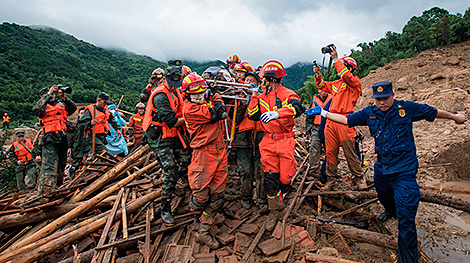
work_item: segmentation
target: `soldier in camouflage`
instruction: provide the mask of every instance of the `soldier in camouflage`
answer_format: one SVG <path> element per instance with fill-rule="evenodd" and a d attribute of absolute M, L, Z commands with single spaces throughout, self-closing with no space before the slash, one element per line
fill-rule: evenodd
<path fill-rule="evenodd" d="M 164 173 L 162 188 L 162 209 L 161 216 L 165 224 L 168 226 L 174 225 L 174 219 L 171 213 L 171 203 L 172 195 L 175 191 L 177 182 L 180 178 L 186 183 L 188 179 L 188 167 L 191 162 L 191 157 L 192 151 L 189 145 L 189 135 L 184 124 L 184 119 L 182 114 L 183 104 L 183 99 L 182 95 L 178 89 L 181 85 L 182 81 L 182 76 L 181 61 L 169 61 L 168 67 L 165 71 L 165 79 L 152 93 L 149 98 L 147 105 L 143 124 L 143 128 L 146 132 L 145 139 L 153 151 L 157 160 Z"/>
<path fill-rule="evenodd" d="M 41 97 L 33 108 L 33 112 L 40 119 L 43 126 L 41 135 L 38 139 L 38 144 L 42 149 L 42 163 L 38 186 L 38 196 L 43 192 L 44 188 L 54 188 L 61 184 L 66 163 L 67 153 L 66 121 L 68 116 L 74 113 L 77 108 L 74 102 L 65 96 L 64 92 L 58 88 L 58 84 L 48 88 L 43 88 L 40 93 Z M 55 93 L 58 94 L 59 99 L 56 99 Z"/>

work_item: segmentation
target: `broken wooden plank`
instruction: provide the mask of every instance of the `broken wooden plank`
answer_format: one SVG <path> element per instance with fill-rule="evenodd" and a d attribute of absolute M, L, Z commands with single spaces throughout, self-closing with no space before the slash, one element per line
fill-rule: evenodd
<path fill-rule="evenodd" d="M 150 230 L 151 232 L 150 225 L 150 209 L 147 209 L 146 214 L 146 221 L 145 238 L 144 255 L 144 262 L 146 263 L 150 263 Z"/>
<path fill-rule="evenodd" d="M 121 200 L 121 204 L 122 210 L 121 208 L 122 215 L 121 219 L 122 217 L 123 233 L 123 239 L 126 240 L 128 239 L 128 233 L 127 226 L 128 228 L 127 219 L 126 205 L 127 197 L 129 192 L 129 188 L 127 188 L 124 195 Z"/>
<path fill-rule="evenodd" d="M 262 237 L 265 231 L 265 224 L 267 223 L 264 223 L 259 231 L 250 245 L 243 256 L 242 261 L 245 262 L 248 260 L 255 248 L 258 244 Z"/>

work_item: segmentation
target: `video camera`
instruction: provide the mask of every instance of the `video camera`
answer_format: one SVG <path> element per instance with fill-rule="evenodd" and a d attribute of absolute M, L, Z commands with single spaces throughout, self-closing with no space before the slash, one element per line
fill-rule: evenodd
<path fill-rule="evenodd" d="M 62 84 L 59 84 L 57 85 L 58 89 L 67 94 L 71 94 L 72 92 L 72 88 L 67 86 L 63 86 Z"/>
<path fill-rule="evenodd" d="M 322 54 L 327 54 L 333 51 L 332 48 L 332 47 L 336 46 L 334 44 L 330 44 L 325 47 L 322 47 L 321 50 Z"/>

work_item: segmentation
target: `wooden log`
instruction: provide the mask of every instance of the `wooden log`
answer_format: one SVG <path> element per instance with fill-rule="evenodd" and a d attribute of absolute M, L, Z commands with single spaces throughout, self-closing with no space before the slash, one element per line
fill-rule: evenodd
<path fill-rule="evenodd" d="M 307 253 L 305 259 L 309 261 L 321 262 L 336 263 L 359 263 L 359 262 L 335 257 L 312 253 Z"/>
<path fill-rule="evenodd" d="M 51 223 L 42 229 L 16 245 L 11 247 L 6 251 L 13 250 L 26 245 L 34 242 L 41 238 L 45 237 L 52 233 L 69 222 L 73 219 L 77 217 L 84 212 L 90 209 L 110 195 L 114 192 L 132 181 L 137 178 L 142 174 L 155 165 L 157 165 L 157 160 L 155 162 L 145 167 L 141 170 L 135 173 L 131 176 L 125 178 L 120 181 L 108 189 L 100 193 L 91 199 L 87 201 L 83 202 L 83 204 L 77 207 L 66 214 L 55 220 Z"/>
<path fill-rule="evenodd" d="M 57 232 L 47 237 L 41 239 L 33 243 L 11 251 L 11 247 L 6 250 L 0 254 L 0 262 L 3 262 L 13 258 L 22 254 L 23 253 L 34 250 L 35 249 L 62 236 L 66 235 L 71 232 L 81 228 L 89 224 L 107 216 L 110 211 L 103 213 L 74 225 L 70 227 Z M 13 245 L 16 246 L 18 242 Z"/>
<path fill-rule="evenodd" d="M 360 229 L 350 226 L 343 225 L 331 223 L 323 225 L 318 228 L 321 232 L 329 234 L 334 235 L 339 232 L 346 238 L 368 243 L 376 245 L 382 247 L 389 248 L 397 250 L 398 248 L 398 241 L 395 237 L 379 233 L 366 230 Z"/>
<path fill-rule="evenodd" d="M 422 186 L 422 189 L 429 190 L 434 190 L 442 192 L 450 192 L 455 193 L 470 194 L 470 191 L 466 190 L 452 189 L 446 189 L 434 187 L 426 186 Z"/>
<path fill-rule="evenodd" d="M 139 159 L 145 153 L 150 150 L 149 145 L 146 145 L 140 149 L 118 164 L 110 170 L 96 180 L 90 185 L 84 189 L 75 196 L 71 198 L 69 202 L 72 203 L 81 201 L 102 187 L 111 180 L 115 179 L 118 175 L 129 167 L 133 163 Z"/>
<path fill-rule="evenodd" d="M 104 226 L 106 222 L 106 218 L 102 218 L 83 227 L 71 232 L 52 241 L 39 247 L 32 251 L 24 252 L 17 257 L 11 260 L 12 263 L 31 263 L 69 244 L 86 236 Z M 157 190 L 150 193 L 128 204 L 126 209 L 130 212 L 133 212 L 147 203 L 157 198 L 161 195 L 161 191 Z M 119 211 L 116 215 L 116 220 L 120 220 L 120 214 Z M 0 262 L 7 262 L 2 260 Z"/>
<path fill-rule="evenodd" d="M 461 210 L 466 212 L 470 212 L 470 203 L 463 201 L 462 200 L 453 198 L 449 196 L 439 194 L 431 193 L 430 192 L 421 190 L 421 201 L 433 203 L 447 206 Z"/>
<path fill-rule="evenodd" d="M 371 200 L 370 200 L 364 203 L 354 207 L 342 212 L 332 216 L 332 218 L 339 217 L 350 213 L 354 211 L 355 211 L 360 208 L 368 205 L 378 201 L 378 198 L 376 198 Z"/>
<path fill-rule="evenodd" d="M 22 213 L 22 212 L 9 215 L 1 216 L 0 219 L 0 230 L 7 229 L 13 227 L 35 223 L 54 218 L 57 218 L 63 215 L 82 204 L 83 203 L 75 203 L 73 204 L 65 204 L 53 207 L 49 207 L 30 213 Z M 108 197 L 99 203 L 96 207 L 103 207 L 110 206 L 109 204 L 116 199 L 116 195 Z"/>

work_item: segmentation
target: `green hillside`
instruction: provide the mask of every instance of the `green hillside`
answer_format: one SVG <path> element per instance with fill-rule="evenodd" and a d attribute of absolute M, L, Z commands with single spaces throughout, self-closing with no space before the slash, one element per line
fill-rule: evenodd
<path fill-rule="evenodd" d="M 95 46 L 53 29 L 35 29 L 14 24 L 3 23 L 0 28 L 0 112 L 9 112 L 15 124 L 17 120 L 34 120 L 31 109 L 38 97 L 38 93 L 41 88 L 59 83 L 73 87 L 72 99 L 76 102 L 86 103 L 94 101 L 99 91 L 104 91 L 110 93 L 114 102 L 118 102 L 121 95 L 125 95 L 121 105 L 123 109 L 131 111 L 139 99 L 138 95 L 140 91 L 146 84 L 150 73 L 157 67 L 165 67 L 165 64 L 148 57 L 120 51 L 109 51 Z"/>

